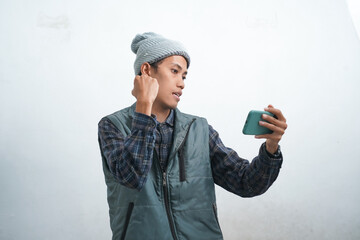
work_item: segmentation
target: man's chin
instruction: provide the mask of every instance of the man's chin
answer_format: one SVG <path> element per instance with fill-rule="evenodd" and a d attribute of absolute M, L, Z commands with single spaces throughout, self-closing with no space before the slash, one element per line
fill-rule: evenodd
<path fill-rule="evenodd" d="M 179 104 L 172 104 L 174 105 L 170 106 L 170 109 L 176 109 L 178 105 Z"/>

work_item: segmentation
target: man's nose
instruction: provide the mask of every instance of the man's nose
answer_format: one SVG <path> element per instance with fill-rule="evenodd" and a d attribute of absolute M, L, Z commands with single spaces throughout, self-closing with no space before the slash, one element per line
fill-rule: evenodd
<path fill-rule="evenodd" d="M 178 80 L 178 87 L 181 87 L 179 88 L 184 89 L 185 85 L 184 80 L 182 77 Z"/>

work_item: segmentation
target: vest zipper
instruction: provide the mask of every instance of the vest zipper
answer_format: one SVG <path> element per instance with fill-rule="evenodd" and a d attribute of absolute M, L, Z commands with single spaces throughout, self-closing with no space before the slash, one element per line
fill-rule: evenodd
<path fill-rule="evenodd" d="M 178 240 L 177 239 L 175 232 L 175 228 L 174 225 L 170 211 L 170 207 L 168 195 L 168 191 L 166 181 L 166 171 L 163 171 L 163 182 L 164 198 L 166 211 L 170 227 L 171 232 L 174 240 Z"/>
<path fill-rule="evenodd" d="M 170 228 L 171 233 L 174 240 L 177 240 L 174 224 L 172 218 L 170 211 L 170 205 L 168 196 L 168 192 L 166 178 L 166 169 L 163 168 L 161 164 L 157 161 L 161 170 L 163 174 L 162 179 L 162 184 L 164 195 L 164 200 L 166 212 Z M 159 159 L 155 150 L 154 149 L 154 153 L 156 156 L 157 160 L 160 160 Z"/>
<path fill-rule="evenodd" d="M 160 163 L 160 169 L 161 169 L 163 173 L 163 184 L 164 198 L 166 211 L 169 223 L 172 236 L 174 240 L 177 240 L 174 224 L 170 211 L 170 205 L 169 201 L 167 184 L 166 177 L 166 170 L 168 169 L 163 169 L 163 168 Z M 189 125 L 185 137 L 183 141 L 180 145 L 179 149 L 183 148 L 184 144 L 189 132 L 190 128 L 192 124 L 196 119 L 194 118 Z M 179 171 L 180 171 L 180 175 L 185 176 L 184 161 L 183 157 L 180 164 L 180 158 L 179 161 L 180 166 L 181 164 Z M 156 150 L 155 153 L 156 155 Z"/>

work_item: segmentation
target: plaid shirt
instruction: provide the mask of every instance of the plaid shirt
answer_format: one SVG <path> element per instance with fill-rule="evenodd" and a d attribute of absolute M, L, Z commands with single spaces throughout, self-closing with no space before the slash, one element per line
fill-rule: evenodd
<path fill-rule="evenodd" d="M 155 116 L 151 117 L 140 113 L 135 112 L 132 124 L 131 134 L 125 137 L 105 116 L 99 123 L 98 127 L 99 140 L 102 152 L 107 162 L 109 169 L 117 180 L 123 185 L 140 190 L 146 181 L 148 172 L 151 168 L 154 148 L 161 164 L 162 169 L 166 169 L 167 162 L 172 141 L 172 137 L 174 128 L 174 111 L 172 111 L 164 123 L 158 123 Z M 277 152 L 273 155 L 267 152 L 265 147 L 265 143 L 261 145 L 259 155 L 254 158 L 250 164 L 248 160 L 240 158 L 237 153 L 233 150 L 224 146 L 217 132 L 209 125 L 209 147 L 213 178 L 215 183 L 227 190 L 243 197 L 250 197 L 262 194 L 268 189 L 277 178 L 282 162 L 282 155 L 279 148 Z"/>

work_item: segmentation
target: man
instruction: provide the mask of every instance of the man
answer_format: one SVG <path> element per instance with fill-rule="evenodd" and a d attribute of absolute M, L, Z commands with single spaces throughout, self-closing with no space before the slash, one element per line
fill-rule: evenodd
<path fill-rule="evenodd" d="M 264 193 L 277 178 L 282 162 L 282 155 L 278 144 L 287 126 L 282 112 L 270 105 L 265 110 L 275 114 L 278 119 L 265 115 L 264 119 L 270 123 L 259 121 L 261 125 L 273 130 L 272 134 L 256 136 L 267 140 L 260 148 L 259 154 L 250 162 L 239 157 L 235 151 L 224 146 L 215 130 L 207 123 L 206 119 L 182 113 L 176 108 L 185 86 L 184 82 L 190 62 L 190 56 L 181 44 L 154 33 L 144 33 L 136 36 L 133 41 L 131 47 L 136 56 L 134 65 L 135 77 L 132 95 L 137 99 L 134 105 L 104 117 L 99 123 L 99 142 L 102 155 L 105 178 L 108 189 L 108 199 L 111 227 L 114 239 L 202 239 L 206 240 L 223 239 L 217 217 L 214 183 L 242 197 L 252 197 Z"/>

